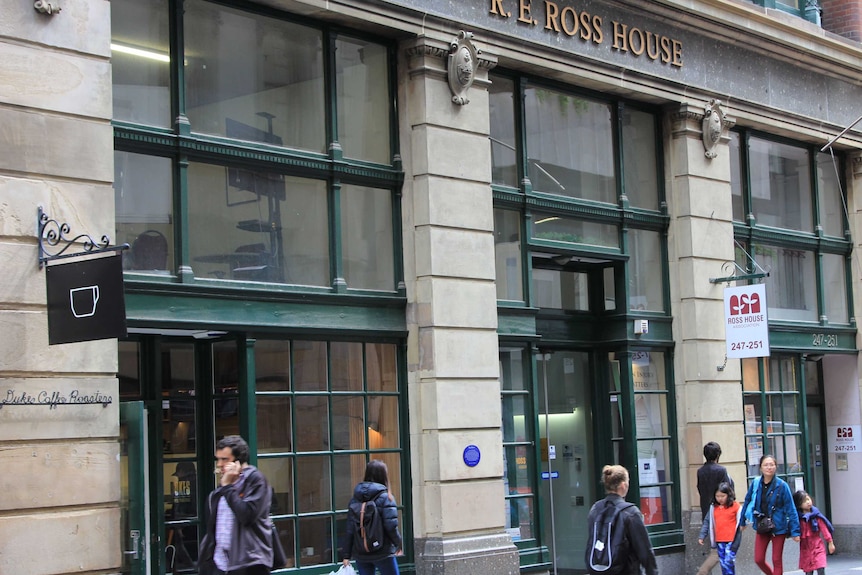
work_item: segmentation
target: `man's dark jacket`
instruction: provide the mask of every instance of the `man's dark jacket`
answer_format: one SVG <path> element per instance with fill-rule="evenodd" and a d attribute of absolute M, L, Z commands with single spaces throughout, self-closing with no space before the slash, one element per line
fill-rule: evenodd
<path fill-rule="evenodd" d="M 200 565 L 202 574 L 213 572 L 215 566 L 213 559 L 215 548 L 215 527 L 219 499 L 224 498 L 235 516 L 229 554 L 228 572 L 258 565 L 271 567 L 273 562 L 272 533 L 269 516 L 271 501 L 271 490 L 264 476 L 256 467 L 248 465 L 242 472 L 243 480 L 234 484 L 218 487 L 208 495 L 207 510 L 206 533 L 200 547 Z"/>
<path fill-rule="evenodd" d="M 733 481 L 729 476 L 725 467 L 714 461 L 706 463 L 697 470 L 697 487 L 700 497 L 700 505 L 702 513 L 702 517 L 706 518 L 713 500 L 714 496 L 719 484 L 723 482 L 728 482 L 733 488 Z"/>
<path fill-rule="evenodd" d="M 626 557 L 625 566 L 620 575 L 641 575 L 641 566 L 647 575 L 658 575 L 656 559 L 650 543 L 649 536 L 645 527 L 642 514 L 637 506 L 633 505 L 620 511 L 616 521 L 621 521 L 624 526 L 625 533 L 618 553 L 622 553 Z M 605 498 L 595 503 L 591 508 L 588 519 L 588 527 L 591 532 L 593 523 L 599 520 L 605 507 L 609 503 L 616 505 L 623 503 L 623 498 L 615 493 L 610 493 Z M 587 563 L 589 566 L 589 554 L 591 550 L 587 549 Z"/>

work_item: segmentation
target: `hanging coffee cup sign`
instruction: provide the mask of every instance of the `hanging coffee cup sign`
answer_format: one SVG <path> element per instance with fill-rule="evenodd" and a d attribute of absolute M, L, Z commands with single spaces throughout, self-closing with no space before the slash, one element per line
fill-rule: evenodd
<path fill-rule="evenodd" d="M 69 263 L 56 263 L 46 267 L 49 345 L 124 337 L 127 333 L 123 284 L 122 255 L 105 256 Z"/>

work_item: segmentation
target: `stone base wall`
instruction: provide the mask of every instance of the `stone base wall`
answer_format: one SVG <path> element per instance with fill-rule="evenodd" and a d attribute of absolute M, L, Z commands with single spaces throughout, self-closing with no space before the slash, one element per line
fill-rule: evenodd
<path fill-rule="evenodd" d="M 484 574 L 505 575 L 517 575 L 519 571 L 518 551 L 506 533 L 497 534 L 461 537 L 429 538 L 415 540 L 416 560 L 416 575 L 471 575 Z"/>

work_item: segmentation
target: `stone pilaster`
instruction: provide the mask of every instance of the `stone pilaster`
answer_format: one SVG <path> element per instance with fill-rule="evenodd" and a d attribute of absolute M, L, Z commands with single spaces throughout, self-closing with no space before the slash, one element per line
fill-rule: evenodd
<path fill-rule="evenodd" d="M 116 572 L 120 564 L 120 484 L 118 427 L 117 351 L 116 340 L 48 346 L 45 277 L 37 262 L 37 207 L 41 205 L 52 218 L 69 224 L 72 234 L 113 235 L 113 138 L 111 125 L 110 2 L 102 0 L 62 0 L 62 11 L 51 15 L 34 10 L 34 3 L 0 0 L 0 51 L 4 60 L 0 67 L 0 260 L 3 264 L 0 300 L 0 396 L 3 400 L 57 393 L 68 398 L 74 392 L 110 396 L 113 402 L 106 407 L 99 405 L 4 405 L 0 411 L 0 466 L 7 471 L 0 478 L 0 573 Z"/>
<path fill-rule="evenodd" d="M 725 116 L 722 135 L 714 149 L 715 157 L 709 158 L 705 152 L 703 132 L 704 106 L 684 105 L 668 113 L 666 173 L 669 179 L 669 209 L 672 220 L 669 243 L 675 338 L 677 342 L 675 369 L 678 383 L 678 422 L 683 471 L 682 500 L 684 510 L 697 509 L 696 517 L 691 518 L 700 527 L 700 516 L 696 486 L 696 470 L 703 463 L 702 446 L 709 441 L 718 441 L 723 447 L 722 463 L 728 466 L 732 476 L 741 481 L 745 476 L 744 465 L 745 457 L 739 393 L 740 370 L 739 360 L 725 360 L 725 337 L 723 319 L 723 291 L 726 284 L 712 284 L 709 279 L 731 275 L 723 265 L 734 258 L 730 172 L 730 159 L 727 130 L 734 122 Z"/>
<path fill-rule="evenodd" d="M 479 51 L 473 85 L 466 94 L 467 104 L 454 103 L 447 66 L 452 38 L 423 36 L 402 45 L 399 77 L 401 145 L 406 175 L 403 205 L 406 281 L 408 300 L 408 355 L 413 483 L 413 514 L 418 574 L 518 573 L 517 550 L 505 531 L 501 422 L 493 235 L 493 206 L 490 185 L 491 161 L 489 144 L 488 71 L 496 61 Z M 465 465 L 462 455 L 466 446 L 476 445 L 482 454 L 475 468 Z"/>

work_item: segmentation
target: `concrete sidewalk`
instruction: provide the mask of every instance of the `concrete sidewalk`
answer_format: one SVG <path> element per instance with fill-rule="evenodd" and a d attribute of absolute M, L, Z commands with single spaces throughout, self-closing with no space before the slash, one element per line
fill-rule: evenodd
<path fill-rule="evenodd" d="M 862 574 L 862 556 L 854 555 L 847 553 L 843 554 L 839 552 L 829 557 L 827 561 L 826 575 L 858 575 Z M 785 567 L 784 575 L 802 575 L 803 571 L 796 569 L 789 569 L 790 565 L 785 561 L 784 567 Z"/>

